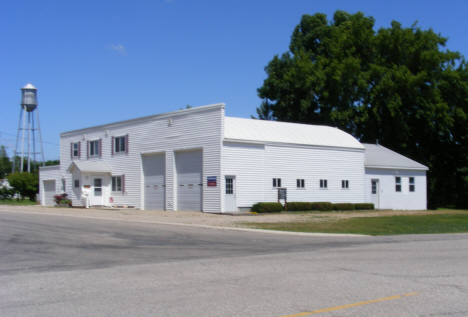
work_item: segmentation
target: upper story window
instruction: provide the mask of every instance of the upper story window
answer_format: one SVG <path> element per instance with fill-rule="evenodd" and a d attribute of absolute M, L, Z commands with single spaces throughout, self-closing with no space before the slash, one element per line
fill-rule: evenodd
<path fill-rule="evenodd" d="M 281 178 L 273 178 L 273 187 L 281 187 Z"/>
<path fill-rule="evenodd" d="M 397 192 L 401 192 L 401 177 L 395 177 L 395 191 Z"/>
<path fill-rule="evenodd" d="M 415 192 L 415 178 L 413 177 L 409 177 L 409 191 L 411 192 Z"/>
<path fill-rule="evenodd" d="M 320 188 L 325 189 L 329 188 L 328 187 L 327 180 L 325 179 L 321 179 L 320 182 Z"/>
<path fill-rule="evenodd" d="M 74 142 L 76 143 L 71 143 L 71 158 L 80 158 L 81 154 L 81 142 Z"/>
<path fill-rule="evenodd" d="M 303 179 L 297 179 L 297 188 L 304 188 L 305 186 L 305 180 Z"/>
<path fill-rule="evenodd" d="M 128 134 L 124 136 L 114 137 L 112 137 L 112 154 L 123 153 L 128 153 Z"/>
<path fill-rule="evenodd" d="M 349 181 L 347 180 L 342 180 L 342 189 L 349 189 Z"/>
<path fill-rule="evenodd" d="M 88 141 L 88 156 L 91 157 L 100 157 L 101 155 L 101 140 L 95 140 L 93 141 Z"/>

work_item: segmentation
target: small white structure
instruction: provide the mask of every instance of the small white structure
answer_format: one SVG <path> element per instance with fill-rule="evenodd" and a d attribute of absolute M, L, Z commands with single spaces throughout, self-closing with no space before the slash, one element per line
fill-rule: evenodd
<path fill-rule="evenodd" d="M 393 209 L 416 210 L 423 210 L 427 209 L 427 187 L 426 175 L 427 167 L 380 145 L 374 144 L 363 144 L 366 150 L 365 159 L 365 201 L 373 203 L 376 209 Z"/>
<path fill-rule="evenodd" d="M 255 203 L 277 201 L 278 188 L 286 188 L 288 201 L 318 201 L 359 203 L 366 201 L 365 147 L 352 136 L 336 128 L 320 126 L 224 117 L 225 104 L 216 104 L 61 133 L 61 164 L 54 169 L 40 168 L 41 191 L 46 191 L 46 183 L 53 179 L 60 184 L 75 206 L 84 206 L 86 200 L 92 206 L 132 206 L 143 209 L 168 210 L 191 210 L 209 212 L 233 212 L 247 210 Z"/>

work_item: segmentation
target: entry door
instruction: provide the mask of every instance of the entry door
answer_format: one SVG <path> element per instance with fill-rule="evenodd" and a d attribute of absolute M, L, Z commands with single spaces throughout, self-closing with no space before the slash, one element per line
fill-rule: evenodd
<path fill-rule="evenodd" d="M 376 209 L 379 209 L 379 197 L 380 193 L 379 186 L 379 180 L 377 179 L 372 179 L 371 182 L 371 201 L 374 205 L 375 210 Z"/>
<path fill-rule="evenodd" d="M 93 177 L 92 186 L 90 196 L 90 204 L 93 205 L 103 205 L 103 178 L 101 177 Z"/>
<path fill-rule="evenodd" d="M 235 176 L 225 176 L 225 211 L 228 212 L 236 212 L 237 210 L 236 193 L 236 180 Z"/>

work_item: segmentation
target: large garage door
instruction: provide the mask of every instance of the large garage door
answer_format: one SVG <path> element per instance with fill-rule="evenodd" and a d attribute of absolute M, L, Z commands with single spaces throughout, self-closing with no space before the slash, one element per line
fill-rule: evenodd
<path fill-rule="evenodd" d="M 46 180 L 48 181 L 43 181 L 44 195 L 44 205 L 47 206 L 51 206 L 55 205 L 55 202 L 53 201 L 53 197 L 56 193 L 55 192 L 55 180 Z"/>
<path fill-rule="evenodd" d="M 176 156 L 177 190 L 177 210 L 192 211 L 202 211 L 202 182 L 203 160 L 203 154 L 201 150 L 196 151 L 186 151 L 176 152 Z"/>
<path fill-rule="evenodd" d="M 158 154 L 156 155 L 146 155 L 142 156 L 143 167 L 144 183 L 144 210 L 165 210 L 165 154 Z"/>

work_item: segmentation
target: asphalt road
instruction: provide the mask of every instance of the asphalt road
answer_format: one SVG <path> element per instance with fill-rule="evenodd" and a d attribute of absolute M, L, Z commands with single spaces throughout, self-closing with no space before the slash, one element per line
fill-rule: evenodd
<path fill-rule="evenodd" d="M 301 236 L 119 221 L 64 217 L 0 211 L 0 316 L 309 316 L 468 316 L 468 234 L 381 237 Z"/>

